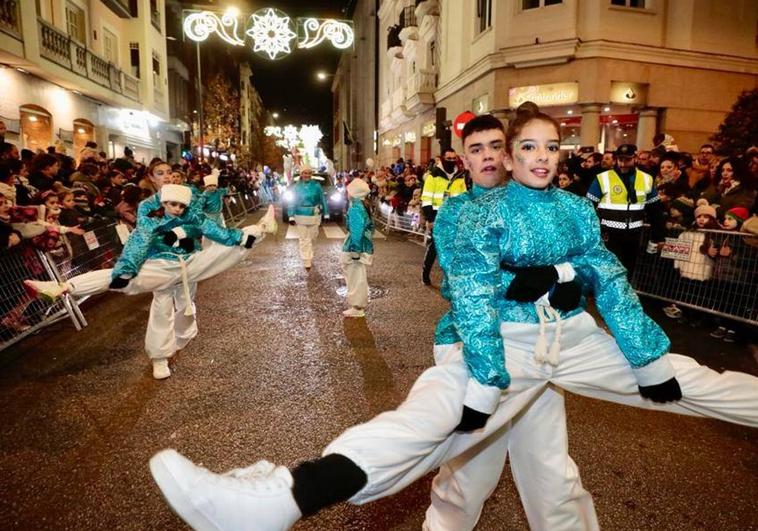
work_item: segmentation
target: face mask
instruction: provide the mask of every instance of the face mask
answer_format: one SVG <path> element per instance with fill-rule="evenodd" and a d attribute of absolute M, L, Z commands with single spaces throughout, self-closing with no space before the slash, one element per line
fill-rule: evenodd
<path fill-rule="evenodd" d="M 454 172 L 456 165 L 455 161 L 446 160 L 442 160 L 442 165 L 445 172 L 449 174 Z"/>

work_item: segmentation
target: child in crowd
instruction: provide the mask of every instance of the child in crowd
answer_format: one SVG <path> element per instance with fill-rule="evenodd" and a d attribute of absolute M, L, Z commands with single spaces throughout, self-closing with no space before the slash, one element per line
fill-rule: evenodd
<path fill-rule="evenodd" d="M 346 279 L 348 309 L 342 313 L 347 317 L 365 317 L 365 311 L 368 301 L 368 288 L 366 272 L 366 266 L 371 266 L 373 259 L 373 245 L 372 241 L 374 226 L 364 202 L 370 191 L 368 184 L 360 178 L 355 178 L 347 187 L 350 204 L 347 214 L 346 223 L 348 234 L 343 246 L 340 262 Z"/>
<path fill-rule="evenodd" d="M 121 200 L 116 207 L 116 212 L 120 221 L 129 226 L 131 231 L 135 228 L 137 217 L 137 208 L 141 199 L 142 193 L 141 189 L 132 183 L 128 183 L 123 189 L 121 195 Z"/>
<path fill-rule="evenodd" d="M 74 227 L 86 223 L 87 219 L 84 215 L 83 217 L 76 208 L 76 204 L 74 198 L 74 193 L 69 189 L 58 194 L 59 203 L 61 207 L 59 218 L 60 225 L 70 227 Z"/>
<path fill-rule="evenodd" d="M 415 188 L 413 191 L 412 197 L 408 204 L 407 214 L 411 215 L 411 229 L 414 231 L 419 231 L 422 225 L 421 220 L 421 200 L 422 188 Z"/>

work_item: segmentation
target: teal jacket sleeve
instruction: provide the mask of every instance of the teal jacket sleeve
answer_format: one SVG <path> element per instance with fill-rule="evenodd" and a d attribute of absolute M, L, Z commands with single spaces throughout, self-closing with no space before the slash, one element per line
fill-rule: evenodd
<path fill-rule="evenodd" d="M 457 222 L 464 199 L 464 194 L 449 199 L 442 205 L 436 218 L 433 230 L 434 243 L 437 251 L 440 266 L 443 270 L 443 276 L 440 288 L 440 293 L 447 301 L 451 299 L 449 282 L 444 271 L 449 269 L 449 265 L 453 254 Z M 456 330 L 451 309 L 438 320 L 435 330 L 434 345 L 448 345 L 462 341 Z"/>
<path fill-rule="evenodd" d="M 569 261 L 582 281 L 595 295 L 597 307 L 624 355 L 633 368 L 640 368 L 656 360 L 668 352 L 670 348 L 670 341 L 660 327 L 644 313 L 638 297 L 627 280 L 627 272 L 615 256 L 606 248 L 601 239 L 598 219 L 589 203 L 584 202 L 578 210 L 586 241 L 585 250 L 580 256 L 572 257 Z"/>
<path fill-rule="evenodd" d="M 134 231 L 130 235 L 113 269 L 111 276 L 114 279 L 121 276 L 131 278 L 137 275 L 142 265 L 148 257 L 156 224 L 154 220 L 146 216 L 142 219 L 139 219 Z"/>
<path fill-rule="evenodd" d="M 505 297 L 500 286 L 500 245 L 508 238 L 504 221 L 505 217 L 493 200 L 474 203 L 470 202 L 463 206 L 458 222 L 452 257 L 445 272 L 450 286 L 453 318 L 458 333 L 464 344 L 463 357 L 472 377 L 481 384 L 505 389 L 510 385 L 510 377 L 505 367 L 503 343 L 499 330 L 500 321 L 496 307 L 497 297 Z"/>
<path fill-rule="evenodd" d="M 351 204 L 347 217 L 347 226 L 348 232 L 346 241 L 343 250 L 349 252 L 363 252 L 363 238 L 368 222 L 368 217 L 364 208 L 361 205 Z"/>

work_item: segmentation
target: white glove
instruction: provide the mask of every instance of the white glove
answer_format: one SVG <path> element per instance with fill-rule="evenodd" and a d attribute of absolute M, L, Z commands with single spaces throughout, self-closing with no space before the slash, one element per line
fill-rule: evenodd
<path fill-rule="evenodd" d="M 651 254 L 657 254 L 658 250 L 658 244 L 655 242 L 649 241 L 646 248 L 646 253 Z"/>

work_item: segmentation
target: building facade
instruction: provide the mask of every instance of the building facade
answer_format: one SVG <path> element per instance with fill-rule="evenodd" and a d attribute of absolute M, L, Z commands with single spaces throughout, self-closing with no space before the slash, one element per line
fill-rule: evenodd
<path fill-rule="evenodd" d="M 0 100 L 0 117 L 9 128 L 7 140 L 25 148 L 44 149 L 57 143 L 66 146 L 68 154 L 76 158 L 86 142 L 93 141 L 111 157 L 120 156 L 127 145 L 133 149 L 137 160 L 149 161 L 154 156 L 165 156 L 165 126 L 169 118 L 169 94 L 168 90 L 164 0 L 3 0 L 0 23 L 0 83 L 3 87 L 3 96 Z"/>
<path fill-rule="evenodd" d="M 379 11 L 380 33 L 389 36 L 380 56 L 380 162 L 387 163 L 401 157 L 426 163 L 435 123 L 434 108 L 445 108 L 448 121 L 467 109 L 475 113 L 492 112 L 503 118 L 525 100 L 534 101 L 561 123 L 564 149 L 590 145 L 601 151 L 629 142 L 648 149 L 656 132 L 671 134 L 681 150 L 694 151 L 714 133 L 741 91 L 755 88 L 758 75 L 755 20 L 758 16 L 758 3 L 748 0 L 733 0 L 727 9 L 718 0 L 478 0 L 464 3 L 451 0 L 384 0 Z M 453 147 L 460 149 L 460 141 L 453 135 Z"/>
<path fill-rule="evenodd" d="M 347 170 L 363 167 L 367 158 L 375 158 L 378 150 L 378 114 L 377 83 L 378 79 L 377 56 L 379 43 L 377 36 L 377 0 L 359 0 L 355 3 L 352 15 L 355 43 L 353 49 L 345 52 L 341 57 L 331 87 L 333 99 L 333 153 L 335 167 L 339 170 Z"/>

